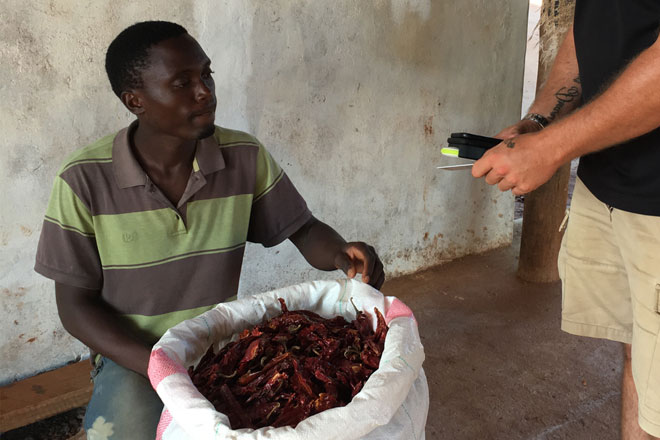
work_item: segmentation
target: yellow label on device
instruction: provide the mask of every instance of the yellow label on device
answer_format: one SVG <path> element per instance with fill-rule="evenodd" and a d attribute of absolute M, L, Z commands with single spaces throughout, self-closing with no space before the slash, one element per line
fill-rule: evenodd
<path fill-rule="evenodd" d="M 457 148 L 449 147 L 444 147 L 446 148 L 441 148 L 441 154 L 448 156 L 458 157 L 459 153 L 459 151 Z"/>

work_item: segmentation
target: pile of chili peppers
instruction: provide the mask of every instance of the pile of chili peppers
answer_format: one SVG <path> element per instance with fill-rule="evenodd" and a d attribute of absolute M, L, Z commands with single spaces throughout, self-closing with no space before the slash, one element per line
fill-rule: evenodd
<path fill-rule="evenodd" d="M 374 307 L 378 326 L 374 332 L 366 314 L 357 310 L 357 318 L 349 323 L 341 315 L 328 320 L 313 312 L 304 310 L 288 311 L 284 300 L 280 298 L 282 314 L 241 333 L 239 339 L 226 345 L 215 355 L 211 346 L 195 368 L 189 371 L 192 381 L 201 393 L 221 412 L 228 415 L 232 429 L 289 426 L 295 427 L 303 419 L 330 408 L 346 405 L 361 389 L 368 378 L 378 367 L 388 329 L 382 314 Z"/>

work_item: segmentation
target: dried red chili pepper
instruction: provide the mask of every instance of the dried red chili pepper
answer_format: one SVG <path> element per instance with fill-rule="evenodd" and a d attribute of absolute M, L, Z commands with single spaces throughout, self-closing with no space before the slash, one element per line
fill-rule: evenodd
<path fill-rule="evenodd" d="M 309 416 L 333 407 L 346 405 L 362 388 L 369 376 L 379 365 L 388 327 L 381 313 L 374 308 L 377 323 L 375 332 L 366 314 L 356 309 L 356 319 L 350 323 L 340 316 L 327 319 L 313 312 L 304 310 L 289 311 L 284 300 L 279 298 L 282 314 L 240 333 L 238 339 L 228 344 L 215 355 L 211 346 L 195 368 L 189 371 L 192 381 L 217 409 L 227 415 L 233 428 L 257 428 L 265 426 L 294 426 Z"/>

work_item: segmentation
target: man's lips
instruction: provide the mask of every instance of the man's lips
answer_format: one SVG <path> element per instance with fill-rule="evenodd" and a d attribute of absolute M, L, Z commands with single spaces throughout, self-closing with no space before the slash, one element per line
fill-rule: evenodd
<path fill-rule="evenodd" d="M 211 106 L 206 108 L 192 113 L 192 117 L 205 116 L 214 113 L 216 108 L 215 104 Z"/>

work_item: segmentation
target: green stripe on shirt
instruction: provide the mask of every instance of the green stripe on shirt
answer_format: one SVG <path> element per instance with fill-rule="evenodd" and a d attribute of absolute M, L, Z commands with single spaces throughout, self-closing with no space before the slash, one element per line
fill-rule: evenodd
<path fill-rule="evenodd" d="M 99 215 L 94 217 L 94 222 L 101 261 L 105 269 L 114 266 L 130 267 L 138 265 L 142 266 L 164 262 L 169 259 L 197 252 L 216 252 L 233 249 L 244 244 L 247 233 L 252 194 L 189 202 L 187 209 L 187 231 L 182 220 L 177 218 L 176 212 L 169 208 L 114 215 Z"/>
<path fill-rule="evenodd" d="M 112 161 L 112 147 L 115 134 L 114 134 L 103 137 L 92 144 L 84 148 L 75 151 L 66 158 L 62 166 L 58 172 L 58 175 L 70 168 L 79 164 L 83 164 L 97 162 L 107 162 Z"/>
<path fill-rule="evenodd" d="M 255 194 L 255 201 L 262 197 L 270 191 L 281 177 L 283 173 L 280 167 L 270 154 L 265 149 L 262 145 L 259 145 L 259 149 L 256 162 L 256 182 L 254 194 Z"/>
<path fill-rule="evenodd" d="M 65 229 L 74 231 L 87 236 L 94 236 L 95 231 L 92 217 L 88 208 L 74 192 L 65 180 L 58 176 L 55 180 L 49 203 L 45 215 L 46 220 L 59 225 Z"/>
<path fill-rule="evenodd" d="M 153 344 L 170 328 L 185 320 L 193 318 L 215 307 L 216 304 L 196 308 L 178 311 L 153 316 L 137 315 L 121 315 L 121 319 L 131 327 L 142 341 Z"/>

